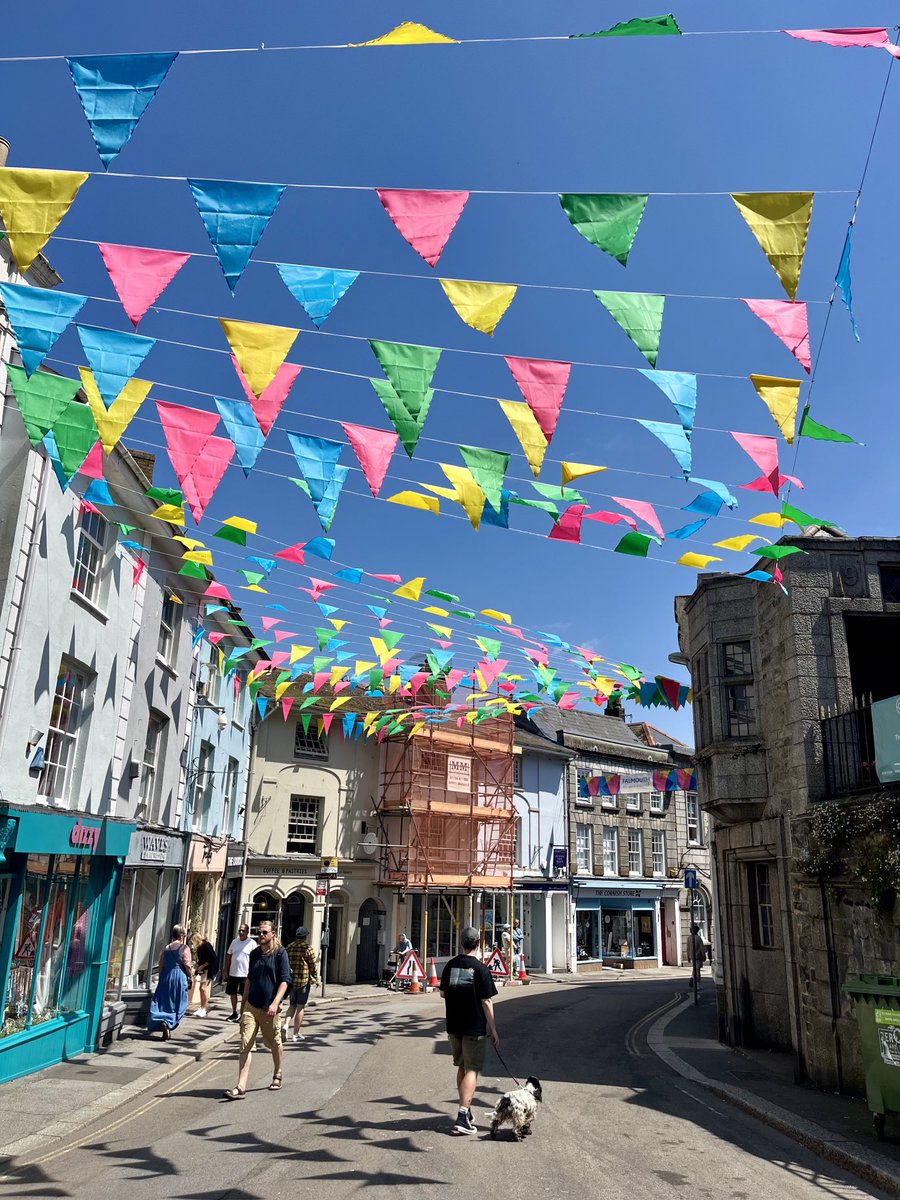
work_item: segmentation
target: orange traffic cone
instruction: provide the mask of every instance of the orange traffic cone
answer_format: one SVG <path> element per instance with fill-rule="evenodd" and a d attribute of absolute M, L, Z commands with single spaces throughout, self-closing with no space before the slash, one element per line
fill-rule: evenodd
<path fill-rule="evenodd" d="M 440 984 L 436 971 L 435 959 L 433 956 L 430 958 L 429 975 L 427 982 L 427 988 L 433 990 L 439 990 Z"/>
<path fill-rule="evenodd" d="M 419 976 L 415 965 L 413 965 L 412 972 L 412 976 L 409 989 L 409 994 L 420 994 L 422 991 L 419 981 Z"/>
<path fill-rule="evenodd" d="M 525 966 L 524 955 L 520 955 L 520 964 L 518 976 L 519 982 L 525 984 L 531 983 L 527 974 Z"/>

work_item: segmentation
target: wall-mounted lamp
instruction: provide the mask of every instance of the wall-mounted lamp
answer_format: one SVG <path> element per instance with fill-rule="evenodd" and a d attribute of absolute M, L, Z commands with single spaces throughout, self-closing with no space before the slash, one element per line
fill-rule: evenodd
<path fill-rule="evenodd" d="M 228 718 L 224 707 L 215 705 L 214 706 L 201 691 L 197 697 L 196 703 L 198 707 L 205 708 L 214 711 L 218 714 L 217 719 L 217 728 L 220 732 L 224 730 L 228 723 Z"/>

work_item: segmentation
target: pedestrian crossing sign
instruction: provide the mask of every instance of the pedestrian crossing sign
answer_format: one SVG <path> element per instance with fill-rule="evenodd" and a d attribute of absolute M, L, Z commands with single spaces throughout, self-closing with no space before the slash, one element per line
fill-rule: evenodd
<path fill-rule="evenodd" d="M 506 965 L 499 950 L 495 949 L 487 960 L 485 964 L 488 968 L 494 977 L 507 977 L 509 973 Z"/>
<path fill-rule="evenodd" d="M 413 980 L 418 978 L 425 979 L 425 974 L 422 965 L 415 951 L 410 949 L 402 960 L 396 971 L 396 977 L 400 979 L 408 979 Z"/>

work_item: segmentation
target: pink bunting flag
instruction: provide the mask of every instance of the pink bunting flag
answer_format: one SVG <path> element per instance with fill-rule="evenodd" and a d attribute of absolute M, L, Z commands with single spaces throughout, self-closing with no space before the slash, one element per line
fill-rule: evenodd
<path fill-rule="evenodd" d="M 102 443 L 98 440 L 87 456 L 79 469 L 79 473 L 88 478 L 95 479 L 103 479 L 103 456 Z"/>
<path fill-rule="evenodd" d="M 743 301 L 757 317 L 765 323 L 771 331 L 790 351 L 807 372 L 811 373 L 811 360 L 807 305 L 801 302 L 749 299 L 744 298 Z"/>
<path fill-rule="evenodd" d="M 274 557 L 283 561 L 292 562 L 299 565 L 305 565 L 304 543 L 298 543 L 277 552 Z"/>
<path fill-rule="evenodd" d="M 424 671 L 418 671 L 410 677 L 409 685 L 413 696 L 417 696 L 418 692 L 428 679 L 428 673 Z"/>
<path fill-rule="evenodd" d="M 402 583 L 402 576 L 394 574 L 385 574 L 367 573 L 372 578 L 378 579 L 385 582 L 396 584 Z"/>
<path fill-rule="evenodd" d="M 575 709 L 580 698 L 578 694 L 573 692 L 566 692 L 557 702 L 557 707 L 562 710 L 571 710 Z"/>
<path fill-rule="evenodd" d="M 436 638 L 430 639 L 435 642 L 441 649 L 449 649 L 452 645 L 452 641 Z"/>
<path fill-rule="evenodd" d="M 516 637 L 520 640 L 524 640 L 524 636 L 521 629 L 508 625 L 509 626 L 504 626 L 505 632 L 509 633 Z"/>
<path fill-rule="evenodd" d="M 328 581 L 324 581 L 315 577 L 309 577 L 312 587 L 319 593 L 320 593 L 336 588 L 337 584 Z"/>
<path fill-rule="evenodd" d="M 571 505 L 554 525 L 548 536 L 551 539 L 577 543 L 581 542 L 581 528 L 583 515 L 586 510 L 587 505 Z"/>
<path fill-rule="evenodd" d="M 452 669 L 446 673 L 446 690 L 451 693 L 466 676 L 467 672 L 461 669 Z"/>
<path fill-rule="evenodd" d="M 469 198 L 469 192 L 374 189 L 392 222 L 411 247 L 431 266 L 435 266 Z"/>
<path fill-rule="evenodd" d="M 188 253 L 102 243 L 97 244 L 114 288 L 135 330 L 148 309 L 157 299 L 190 257 Z"/>
<path fill-rule="evenodd" d="M 296 631 L 275 630 L 274 637 L 277 644 L 287 639 L 296 637 L 298 635 Z"/>
<path fill-rule="evenodd" d="M 744 452 L 750 457 L 763 473 L 763 480 L 756 481 L 760 486 L 750 485 L 752 490 L 765 490 L 777 495 L 780 487 L 780 479 L 778 461 L 778 444 L 774 437 L 741 433 L 731 431 L 731 435 Z"/>
<path fill-rule="evenodd" d="M 656 681 L 669 703 L 671 707 L 677 711 L 679 707 L 680 684 L 676 681 L 663 677 L 657 677 Z M 686 773 L 689 777 L 692 773 L 688 771 Z M 680 782 L 679 787 L 685 787 Z"/>
<path fill-rule="evenodd" d="M 212 436 L 208 439 L 200 456 L 194 464 L 188 476 L 181 481 L 186 501 L 198 525 L 234 454 L 234 447 L 230 439 Z"/>
<path fill-rule="evenodd" d="M 82 498 L 81 503 L 81 507 L 82 511 L 92 513 L 96 515 L 101 516 L 100 510 L 91 502 Z"/>
<path fill-rule="evenodd" d="M 282 697 L 281 704 L 283 718 L 286 722 L 294 702 L 293 698 L 287 697 Z"/>
<path fill-rule="evenodd" d="M 762 476 L 748 484 L 740 485 L 741 489 L 762 492 L 771 492 L 776 484 L 774 473 L 772 477 Z M 788 482 L 803 490 L 805 485 L 796 477 L 783 475 L 779 473 L 777 477 L 776 495 Z"/>
<path fill-rule="evenodd" d="M 219 414 L 162 401 L 156 401 L 157 410 L 164 433 L 168 453 L 174 471 L 184 492 L 183 480 L 190 475 L 192 469 L 204 451 L 219 421 Z"/>
<path fill-rule="evenodd" d="M 290 363 L 283 363 L 279 368 L 273 380 L 264 390 L 258 398 L 252 391 L 235 357 L 232 353 L 231 360 L 246 397 L 252 408 L 264 438 L 268 436 L 282 408 L 291 389 L 302 369 L 301 365 Z"/>
<path fill-rule="evenodd" d="M 568 363 L 546 360 L 505 357 L 505 361 L 548 443 L 554 434 L 572 366 Z"/>
<path fill-rule="evenodd" d="M 332 722 L 335 714 L 329 712 L 322 715 L 322 723 L 324 732 L 326 736 L 329 734 Z"/>
<path fill-rule="evenodd" d="M 231 596 L 228 590 L 223 584 L 216 582 L 211 582 L 205 591 L 204 595 L 210 598 L 214 598 L 231 601 Z"/>
<path fill-rule="evenodd" d="M 327 683 L 330 678 L 330 671 L 325 670 L 315 673 L 313 681 L 313 693 L 317 694 L 325 683 Z"/>
<path fill-rule="evenodd" d="M 276 625 L 282 623 L 282 618 L 275 618 L 268 616 L 263 616 L 261 622 L 264 632 L 267 633 Z"/>
<path fill-rule="evenodd" d="M 631 511 L 638 519 L 643 521 L 653 529 L 661 538 L 665 539 L 665 533 L 653 506 L 648 502 L 627 499 L 614 496 L 610 499 Z"/>
<path fill-rule="evenodd" d="M 398 433 L 342 422 L 340 423 L 359 461 L 360 465 L 373 496 L 377 497 L 399 438 Z"/>
<path fill-rule="evenodd" d="M 139 557 L 135 562 L 133 570 L 133 586 L 137 586 L 147 566 L 145 559 Z"/>
<path fill-rule="evenodd" d="M 212 644 L 217 646 L 227 635 L 225 633 L 217 632 L 207 634 L 207 640 Z"/>
<path fill-rule="evenodd" d="M 271 666 L 277 668 L 287 664 L 289 660 L 290 655 L 288 651 L 274 651 L 271 655 Z"/>
<path fill-rule="evenodd" d="M 477 663 L 477 669 L 484 681 L 484 686 L 486 691 L 495 682 L 497 678 L 505 669 L 508 664 L 506 660 L 497 660 L 493 662 L 489 662 L 485 659 Z"/>
<path fill-rule="evenodd" d="M 669 772 L 665 771 L 655 771 L 653 774 L 653 786 L 655 791 L 665 793 L 668 789 Z"/>
<path fill-rule="evenodd" d="M 615 524 L 621 522 L 627 524 L 635 531 L 637 530 L 637 523 L 635 519 L 626 515 L 609 511 L 597 511 L 599 512 L 585 514 L 584 519 L 596 521 L 606 524 Z"/>
<path fill-rule="evenodd" d="M 333 694 L 336 695 L 350 687 L 350 683 L 345 680 L 339 680 L 333 685 L 332 690 Z"/>
<path fill-rule="evenodd" d="M 784 30 L 783 32 L 794 38 L 841 47 L 883 48 L 895 58 L 900 57 L 900 48 L 890 41 L 886 28 L 847 28 L 827 30 L 807 29 Z"/>

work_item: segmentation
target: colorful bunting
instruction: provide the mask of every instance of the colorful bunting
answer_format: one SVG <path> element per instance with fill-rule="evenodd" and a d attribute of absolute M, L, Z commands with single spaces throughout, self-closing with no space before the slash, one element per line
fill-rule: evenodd
<path fill-rule="evenodd" d="M 653 36 L 680 35 L 682 32 L 672 14 L 649 18 L 635 18 L 625 22 L 618 23 L 609 29 L 588 34 L 572 34 L 571 38 L 598 38 L 616 36 Z"/>
<path fill-rule="evenodd" d="M 814 193 L 733 193 L 732 199 L 772 266 L 791 300 L 795 300 L 805 251 L 813 204 Z"/>
<path fill-rule="evenodd" d="M 226 398 L 214 397 L 214 401 L 237 454 L 238 461 L 246 478 L 250 474 L 263 448 L 265 440 L 251 406 L 248 402 Z"/>
<path fill-rule="evenodd" d="M 770 490 L 777 495 L 780 486 L 777 442 L 775 438 L 734 432 L 730 434 L 738 444 L 760 469 L 767 484 L 766 490 Z"/>
<path fill-rule="evenodd" d="M 438 33 L 419 23 L 413 22 L 403 22 L 387 33 L 369 41 L 358 43 L 349 43 L 349 47 L 356 48 L 374 46 L 434 44 L 445 43 L 458 43 L 456 39 Z"/>
<path fill-rule="evenodd" d="M 319 329 L 335 307 L 359 276 L 359 271 L 340 270 L 289 264 L 275 264 L 285 286 Z"/>
<path fill-rule="evenodd" d="M 434 268 L 469 198 L 469 192 L 452 192 L 376 189 L 376 193 L 392 222 L 407 242 L 430 265 Z"/>
<path fill-rule="evenodd" d="M 561 464 L 561 472 L 562 484 L 565 485 L 575 479 L 607 470 L 607 467 L 596 465 L 563 461 Z"/>
<path fill-rule="evenodd" d="M 118 245 L 106 243 L 98 243 L 99 250 L 114 288 L 127 315 L 136 329 L 141 320 L 189 258 L 189 254 L 171 251 Z"/>
<path fill-rule="evenodd" d="M 438 279 L 442 289 L 460 318 L 470 327 L 491 336 L 517 292 L 517 286 L 460 280 Z"/>
<path fill-rule="evenodd" d="M 298 329 L 219 318 L 220 324 L 245 382 L 253 395 L 259 399 L 274 380 L 299 333 Z"/>
<path fill-rule="evenodd" d="M 900 47 L 891 42 L 886 28 L 849 28 L 845 29 L 804 29 L 784 30 L 783 32 L 794 38 L 840 47 L 883 48 L 895 58 L 900 57 Z"/>
<path fill-rule="evenodd" d="M 106 55 L 65 59 L 69 69 L 94 141 L 105 169 L 129 140 L 143 114 L 155 96 L 177 56 L 177 53 Z"/>
<path fill-rule="evenodd" d="M 253 411 L 264 438 L 268 437 L 292 387 L 302 370 L 301 365 L 285 362 L 279 367 L 271 383 L 257 397 L 250 387 L 234 354 L 231 359 L 242 388 Z"/>
<path fill-rule="evenodd" d="M 548 445 L 548 442 L 530 406 L 524 403 L 514 401 L 498 400 L 500 406 L 511 425 L 535 478 L 539 476 Z"/>
<path fill-rule="evenodd" d="M 811 373 L 811 361 L 807 304 L 800 302 L 746 299 L 742 301 L 761 320 L 790 351 L 807 372 Z"/>
<path fill-rule="evenodd" d="M 0 214 L 9 244 L 20 272 L 24 274 L 32 264 L 68 210 L 82 184 L 89 178 L 88 173 L 22 168 L 0 167 Z"/>
<path fill-rule="evenodd" d="M 103 453 L 110 454 L 144 401 L 153 385 L 149 382 L 136 379 L 129 380 L 110 406 L 101 396 L 94 374 L 86 368 L 79 367 L 80 378 L 102 445 Z"/>
<path fill-rule="evenodd" d="M 641 425 L 659 439 L 674 456 L 686 479 L 689 478 L 692 467 L 692 448 L 686 432 L 680 424 L 668 423 L 638 419 L 637 423 Z"/>
<path fill-rule="evenodd" d="M 594 291 L 595 296 L 634 343 L 652 367 L 656 367 L 665 302 L 665 295 L 604 291 Z"/>
<path fill-rule="evenodd" d="M 32 447 L 38 446 L 77 394 L 80 386 L 78 381 L 39 370 L 29 379 L 23 368 L 7 363 L 5 368 L 13 390 L 14 396 L 25 426 L 25 430 Z"/>
<path fill-rule="evenodd" d="M 370 340 L 369 344 L 397 396 L 403 403 L 412 417 L 416 417 L 430 389 L 432 379 L 441 355 L 441 349 L 422 346 Z"/>
<path fill-rule="evenodd" d="M 651 527 L 660 538 L 666 537 L 653 505 L 647 502 L 612 496 L 612 500 L 628 510 L 641 520 Z"/>
<path fill-rule="evenodd" d="M 232 458 L 234 451 L 233 445 L 229 439 L 215 436 L 211 436 L 206 442 L 199 457 L 182 483 L 185 491 L 185 497 L 196 523 L 199 524 L 206 509 Z"/>
<path fill-rule="evenodd" d="M 801 381 L 760 375 L 750 375 L 750 380 L 788 444 L 793 444 L 796 424 L 796 419 Z"/>
<path fill-rule="evenodd" d="M 643 216 L 648 199 L 648 195 L 610 194 L 561 194 L 559 198 L 563 209 L 574 227 L 583 237 L 625 266 Z"/>
<path fill-rule="evenodd" d="M 337 466 L 344 443 L 289 432 L 288 437 L 299 468 L 308 487 L 310 496 L 323 528 L 327 531 L 332 521 L 340 493 L 348 473 L 348 468 Z"/>
<path fill-rule="evenodd" d="M 189 179 L 189 185 L 202 220 L 229 287 L 233 293 L 285 190 L 283 186 L 269 184 Z"/>
<path fill-rule="evenodd" d="M 342 427 L 359 462 L 373 497 L 377 497 L 384 480 L 391 459 L 398 441 L 398 434 L 349 423 L 341 422 Z"/>
<path fill-rule="evenodd" d="M 496 511 L 500 510 L 503 479 L 509 464 L 510 454 L 501 452 L 461 445 L 459 449 L 465 463 L 482 492 L 489 506 Z"/>
<path fill-rule="evenodd" d="M 807 409 L 802 418 L 798 436 L 810 438 L 810 439 L 840 443 L 863 444 L 856 442 L 850 435 L 843 434 L 817 422 L 811 418 Z"/>
<path fill-rule="evenodd" d="M 668 397 L 674 405 L 683 429 L 689 437 L 694 427 L 697 398 L 697 376 L 690 373 L 639 369 L 639 373 L 658 386 Z"/>
<path fill-rule="evenodd" d="M 128 382 L 132 378 L 156 343 L 155 339 L 136 334 L 78 324 L 76 327 L 82 348 L 92 372 L 97 389 L 107 408 L 111 406 Z"/>
<path fill-rule="evenodd" d="M 548 443 L 552 440 L 571 372 L 571 363 L 548 360 L 505 357 L 506 362 L 525 400 L 535 417 L 542 433 Z"/>
<path fill-rule="evenodd" d="M 87 301 L 85 296 L 26 285 L 0 283 L 0 296 L 27 376 L 31 376 L 39 367 L 50 350 Z"/>
<path fill-rule="evenodd" d="M 63 411 L 53 423 L 52 433 L 56 445 L 62 470 L 69 481 L 77 473 L 98 439 L 98 432 L 90 407 L 73 399 L 68 403 Z"/>
<path fill-rule="evenodd" d="M 464 510 L 474 529 L 478 529 L 485 504 L 485 494 L 468 468 L 449 464 L 438 463 L 441 469 L 451 484 L 454 492 L 446 498 L 455 500 Z M 447 489 L 441 489 L 442 493 Z"/>
<path fill-rule="evenodd" d="M 714 546 L 732 551 L 739 552 L 743 551 L 756 540 L 767 541 L 761 535 L 751 534 L 746 534 L 733 537 L 715 542 Z"/>
<path fill-rule="evenodd" d="M 842 300 L 849 314 L 853 335 L 856 341 L 860 340 L 859 333 L 852 306 L 852 288 L 850 268 L 851 242 L 854 225 L 852 221 L 848 228 L 837 273 L 835 278 L 835 282 L 840 292 Z"/>
<path fill-rule="evenodd" d="M 676 560 L 677 565 L 681 565 L 701 570 L 705 569 L 711 562 L 722 561 L 722 559 L 717 557 L 687 552 Z"/>
<path fill-rule="evenodd" d="M 413 456 L 434 396 L 434 390 L 430 388 L 420 397 L 410 399 L 410 406 L 399 397 L 390 381 L 372 378 L 370 381 L 398 435 L 401 442 L 409 457 Z"/>
<path fill-rule="evenodd" d="M 580 543 L 582 521 L 587 505 L 577 504 L 569 507 L 555 523 L 548 536 L 551 540 L 557 540 Z"/>
<path fill-rule="evenodd" d="M 658 538 L 638 532 L 632 531 L 623 536 L 623 537 L 614 549 L 615 552 L 643 558 L 647 557 L 649 546 L 652 542 L 658 542 Z"/>

